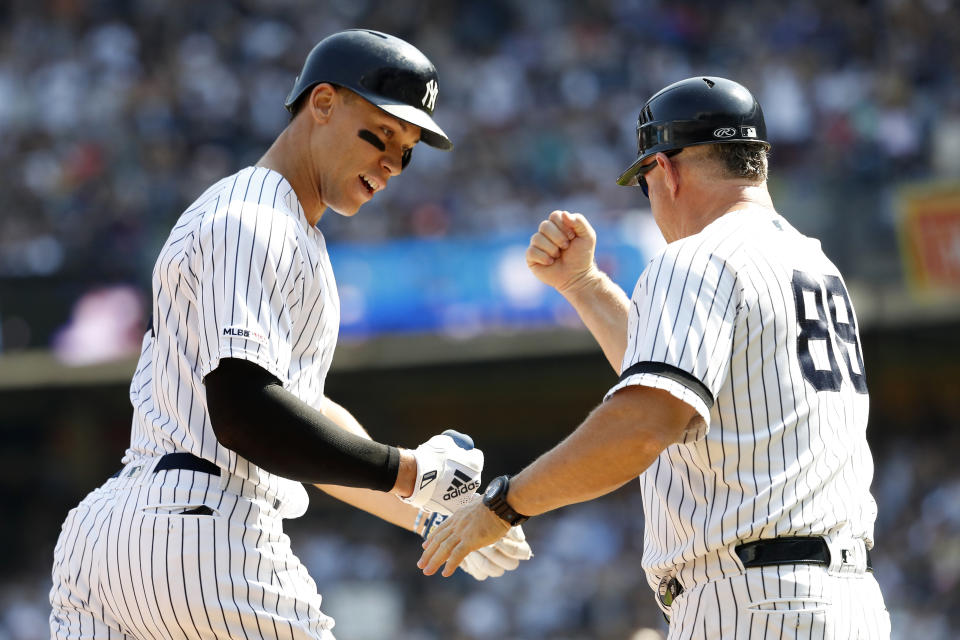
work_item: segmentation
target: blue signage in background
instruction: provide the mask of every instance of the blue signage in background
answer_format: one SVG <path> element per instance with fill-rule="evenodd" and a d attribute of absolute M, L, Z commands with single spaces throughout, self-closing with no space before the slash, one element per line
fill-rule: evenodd
<path fill-rule="evenodd" d="M 526 267 L 525 252 L 531 235 L 526 232 L 495 236 L 432 239 L 406 239 L 374 244 L 347 243 L 330 245 L 329 249 L 341 300 L 341 337 L 358 339 L 387 333 L 428 332 L 465 337 L 496 331 L 569 325 L 582 326 L 569 304 L 555 291 L 539 282 Z M 629 294 L 659 241 L 659 235 L 652 223 L 632 218 L 630 223 L 598 228 L 597 263 Z"/>

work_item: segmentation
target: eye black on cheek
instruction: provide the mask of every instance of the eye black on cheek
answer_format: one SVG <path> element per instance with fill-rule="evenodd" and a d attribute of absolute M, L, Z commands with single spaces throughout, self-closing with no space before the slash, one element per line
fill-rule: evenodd
<path fill-rule="evenodd" d="M 367 142 L 382 152 L 386 150 L 386 145 L 377 135 L 370 131 L 365 129 L 358 130 L 358 137 Z"/>

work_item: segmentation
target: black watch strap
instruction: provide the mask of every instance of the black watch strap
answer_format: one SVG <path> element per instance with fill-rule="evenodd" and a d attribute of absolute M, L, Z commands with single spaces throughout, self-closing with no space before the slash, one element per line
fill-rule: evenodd
<path fill-rule="evenodd" d="M 521 514 L 514 510 L 507 502 L 507 496 L 509 489 L 509 485 L 510 475 L 504 475 L 496 478 L 489 484 L 483 498 L 483 503 L 497 515 L 502 519 L 512 526 L 518 525 L 529 519 L 529 516 Z"/>

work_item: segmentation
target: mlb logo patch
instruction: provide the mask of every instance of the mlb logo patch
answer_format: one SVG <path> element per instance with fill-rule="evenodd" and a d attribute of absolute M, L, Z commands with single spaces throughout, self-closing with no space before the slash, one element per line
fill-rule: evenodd
<path fill-rule="evenodd" d="M 267 345 L 267 339 L 263 334 L 255 330 L 240 326 L 232 326 L 228 327 L 224 327 L 222 331 L 222 336 L 229 339 L 234 338 L 246 339 L 251 340 L 265 346 Z"/>
<path fill-rule="evenodd" d="M 741 127 L 741 138 L 757 138 L 756 128 L 754 127 Z"/>

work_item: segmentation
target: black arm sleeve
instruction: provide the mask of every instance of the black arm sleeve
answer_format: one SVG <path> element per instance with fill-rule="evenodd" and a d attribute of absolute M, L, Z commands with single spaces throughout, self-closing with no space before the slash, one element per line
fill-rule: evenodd
<path fill-rule="evenodd" d="M 277 378 L 258 365 L 241 359 L 225 358 L 204 380 L 211 423 L 219 443 L 268 471 L 283 477 L 310 484 L 330 484 L 388 491 L 394 486 L 399 466 L 399 452 L 397 448 L 372 441 L 348 432 L 283 388 Z"/>

